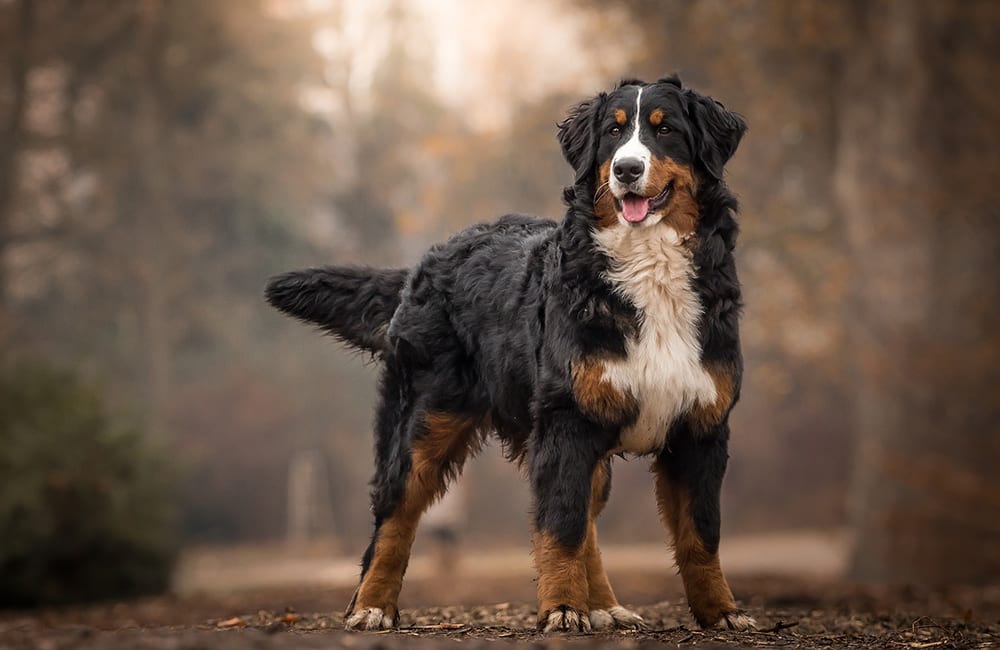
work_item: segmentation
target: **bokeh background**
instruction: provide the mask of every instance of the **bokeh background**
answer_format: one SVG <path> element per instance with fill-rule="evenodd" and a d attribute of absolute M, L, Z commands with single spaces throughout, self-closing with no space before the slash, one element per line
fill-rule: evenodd
<path fill-rule="evenodd" d="M 482 3 L 442 0 L 0 0 L 0 605 L 30 605 L 160 590 L 218 559 L 259 546 L 277 554 L 319 543 L 328 557 L 359 557 L 372 525 L 367 502 L 375 373 L 371 362 L 268 309 L 260 296 L 268 275 L 293 268 L 330 263 L 413 264 L 426 247 L 465 226 L 515 211 L 561 217 L 560 188 L 572 179 L 555 140 L 555 124 L 574 103 L 631 75 L 651 80 L 672 72 L 745 116 L 751 127 L 727 174 L 742 204 L 738 261 L 744 288 L 745 385 L 733 419 L 732 458 L 723 499 L 727 538 L 808 530 L 835 540 L 837 572 L 866 581 L 939 584 L 1000 581 L 1000 39 L 1000 2 L 983 1 L 570 0 Z M 530 498 L 517 472 L 490 446 L 465 472 L 460 534 L 472 547 L 527 549 Z M 602 519 L 602 538 L 618 545 L 662 543 L 646 460 L 618 461 L 611 505 Z"/>

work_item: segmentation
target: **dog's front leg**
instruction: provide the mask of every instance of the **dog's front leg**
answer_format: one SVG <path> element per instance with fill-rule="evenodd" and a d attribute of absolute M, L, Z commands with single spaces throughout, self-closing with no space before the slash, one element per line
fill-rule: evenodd
<path fill-rule="evenodd" d="M 547 412 L 535 434 L 530 457 L 530 475 L 535 507 L 533 542 L 535 562 L 538 573 L 538 627 L 546 632 L 555 631 L 588 632 L 591 628 L 588 609 L 589 590 L 586 557 L 586 541 L 588 532 L 592 479 L 605 450 L 602 433 L 572 408 L 555 412 Z"/>
<path fill-rule="evenodd" d="M 679 427 L 672 432 L 668 447 L 659 456 L 652 467 L 656 477 L 656 494 L 661 516 L 672 536 L 676 562 L 680 572 L 691 612 L 701 627 L 709 629 L 718 625 L 741 631 L 754 629 L 755 621 L 739 609 L 721 568 L 719 557 L 720 525 L 720 493 L 727 462 L 728 425 L 724 422 L 707 431 L 695 433 L 688 427 Z"/>

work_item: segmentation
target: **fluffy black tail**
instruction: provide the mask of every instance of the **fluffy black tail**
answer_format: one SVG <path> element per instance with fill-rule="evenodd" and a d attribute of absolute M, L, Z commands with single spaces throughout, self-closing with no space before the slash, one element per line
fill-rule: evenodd
<path fill-rule="evenodd" d="M 400 295 L 408 273 L 407 269 L 378 269 L 366 267 L 322 267 L 289 272 L 270 278 L 264 293 L 268 302 L 277 309 L 304 322 L 315 324 L 344 342 L 361 349 L 373 352 L 382 352 L 385 348 L 385 336 L 391 319 L 400 302 Z"/>

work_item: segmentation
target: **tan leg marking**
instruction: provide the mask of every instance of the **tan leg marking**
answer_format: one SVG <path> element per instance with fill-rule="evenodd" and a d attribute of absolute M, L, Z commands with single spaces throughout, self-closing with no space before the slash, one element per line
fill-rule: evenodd
<path fill-rule="evenodd" d="M 424 417 L 424 435 L 415 441 L 411 454 L 411 466 L 403 496 L 394 513 L 384 521 L 380 527 L 371 563 L 358 589 L 353 608 L 348 614 L 348 627 L 367 629 L 389 628 L 398 616 L 397 603 L 420 516 L 444 491 L 451 473 L 457 473 L 468 456 L 479 448 L 482 438 L 479 432 L 484 424 L 481 419 L 444 413 L 431 412 Z M 379 617 L 372 610 L 380 610 L 382 621 L 376 621 Z"/>
<path fill-rule="evenodd" d="M 584 547 L 584 560 L 586 567 L 588 583 L 588 597 L 589 617 L 592 629 L 606 629 L 618 626 L 631 627 L 641 627 L 644 623 L 643 619 L 636 613 L 621 606 L 614 593 L 604 568 L 598 543 L 596 520 L 606 504 L 604 496 L 609 478 L 607 466 L 602 461 L 595 471 L 592 481 L 591 504 L 589 512 L 588 531 Z"/>
<path fill-rule="evenodd" d="M 734 629 L 751 629 L 753 620 L 739 612 L 730 588 L 722 572 L 718 553 L 708 553 L 699 535 L 690 512 L 690 502 L 687 490 L 671 482 L 667 476 L 666 471 L 656 463 L 654 469 L 656 476 L 656 494 L 661 517 L 672 534 L 675 557 L 680 572 L 691 611 L 699 625 L 704 628 L 711 628 L 722 622 Z"/>
<path fill-rule="evenodd" d="M 588 530 L 584 548 L 584 559 L 586 567 L 588 583 L 588 605 L 590 610 L 599 609 L 607 610 L 619 605 L 606 574 L 603 564 L 597 540 L 596 520 L 605 505 L 604 495 L 608 478 L 608 474 L 605 463 L 601 462 L 595 470 L 592 481 L 591 503 L 588 518 Z"/>
<path fill-rule="evenodd" d="M 566 547 L 548 533 L 536 531 L 533 535 L 533 544 L 536 567 L 538 571 L 538 626 L 550 631 L 553 627 L 552 616 L 560 616 L 559 607 L 566 606 L 576 611 L 575 620 L 561 620 L 556 623 L 556 629 L 566 629 L 559 624 L 575 625 L 581 630 L 585 621 L 587 631 L 590 626 L 587 617 L 588 589 L 587 568 L 584 559 L 585 543 L 576 549 Z"/>

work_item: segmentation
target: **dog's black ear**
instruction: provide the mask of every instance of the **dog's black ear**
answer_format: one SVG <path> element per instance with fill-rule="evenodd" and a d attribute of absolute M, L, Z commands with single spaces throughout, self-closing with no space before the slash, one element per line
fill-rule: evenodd
<path fill-rule="evenodd" d="M 682 89 L 683 85 L 679 76 L 676 72 L 661 78 L 654 83 L 659 84 L 667 83 L 674 86 L 678 89 Z"/>
<path fill-rule="evenodd" d="M 570 110 L 567 116 L 558 126 L 558 137 L 565 158 L 576 172 L 575 184 L 582 183 L 594 170 L 599 136 L 598 129 L 607 94 L 602 93 L 581 103 Z"/>
<path fill-rule="evenodd" d="M 705 171 L 717 180 L 722 180 L 724 166 L 735 152 L 747 128 L 745 120 L 738 114 L 728 110 L 720 103 L 708 97 L 687 89 L 686 94 L 688 115 L 693 125 L 692 147 L 698 160 Z"/>

